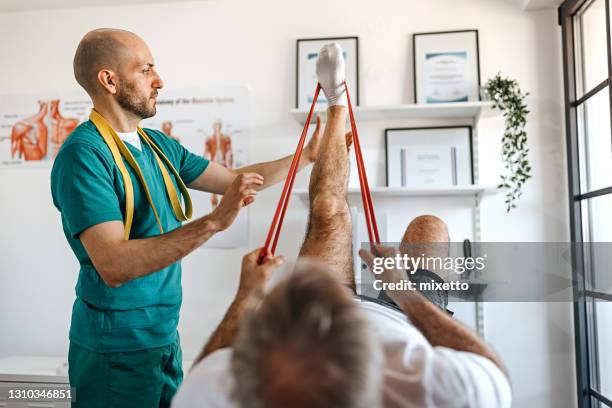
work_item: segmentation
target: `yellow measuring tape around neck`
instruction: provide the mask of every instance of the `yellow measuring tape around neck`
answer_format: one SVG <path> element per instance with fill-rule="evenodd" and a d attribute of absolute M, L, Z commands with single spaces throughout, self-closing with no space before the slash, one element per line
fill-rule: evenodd
<path fill-rule="evenodd" d="M 149 203 L 159 226 L 160 233 L 164 233 L 163 227 L 150 193 L 149 187 L 139 166 L 132 154 L 111 126 L 99 113 L 92 109 L 89 118 L 99 131 L 109 148 L 123 178 L 125 189 L 125 221 L 124 236 L 127 241 L 130 235 L 134 212 L 134 192 L 131 178 L 122 157 L 128 162 L 136 174 L 142 185 Z M 192 217 L 192 203 L 187 189 L 179 174 L 170 161 L 159 148 L 139 126 L 138 133 L 146 143 L 150 146 L 161 171 L 167 194 L 176 217 L 180 221 L 186 221 Z M 185 202 L 185 211 L 183 212 L 179 196 L 168 172 L 166 165 L 174 175 Z"/>

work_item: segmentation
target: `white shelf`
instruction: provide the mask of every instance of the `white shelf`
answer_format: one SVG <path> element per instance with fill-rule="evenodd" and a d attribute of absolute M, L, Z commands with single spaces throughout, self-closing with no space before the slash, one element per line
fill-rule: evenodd
<path fill-rule="evenodd" d="M 466 186 L 450 186 L 442 188 L 420 188 L 416 189 L 412 188 L 390 187 L 377 187 L 371 188 L 371 193 L 373 198 L 380 197 L 430 197 L 437 196 L 441 197 L 448 196 L 473 196 L 479 198 L 486 194 L 495 194 L 501 191 L 494 186 L 488 186 L 468 185 Z M 294 189 L 291 194 L 298 196 L 303 202 L 308 203 L 309 199 L 309 194 L 307 189 Z M 361 200 L 361 192 L 359 188 L 349 188 L 347 192 L 349 199 L 354 198 Z"/>
<path fill-rule="evenodd" d="M 395 105 L 373 106 L 358 106 L 354 108 L 356 120 L 361 121 L 381 121 L 411 119 L 438 118 L 462 118 L 471 119 L 475 123 L 482 117 L 493 116 L 497 114 L 492 108 L 493 102 L 471 102 L 428 104 L 415 104 Z M 304 124 L 308 115 L 309 109 L 291 109 L 291 114 L 300 124 Z M 313 123 L 318 113 L 324 120 L 326 111 L 323 107 L 316 108 L 312 118 Z"/>
<path fill-rule="evenodd" d="M 0 359 L 0 382 L 24 382 L 47 383 L 68 383 L 67 368 L 67 359 L 64 357 L 49 357 L 27 356 L 13 356 Z"/>

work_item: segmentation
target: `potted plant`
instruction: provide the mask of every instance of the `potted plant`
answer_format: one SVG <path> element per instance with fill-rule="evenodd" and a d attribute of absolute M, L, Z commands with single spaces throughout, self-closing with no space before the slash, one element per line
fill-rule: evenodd
<path fill-rule="evenodd" d="M 527 180 L 531 177 L 531 168 L 528 157 L 529 148 L 527 147 L 526 118 L 529 112 L 525 103 L 525 99 L 530 93 L 522 93 L 517 81 L 509 78 L 504 78 L 498 73 L 495 77 L 487 81 L 485 85 L 485 92 L 493 103 L 493 108 L 501 110 L 505 119 L 505 128 L 502 140 L 502 157 L 505 168 L 504 174 L 501 175 L 501 182 L 497 187 L 507 189 L 505 204 L 508 213 L 512 208 L 516 208 L 516 202 L 522 195 L 522 189 Z"/>

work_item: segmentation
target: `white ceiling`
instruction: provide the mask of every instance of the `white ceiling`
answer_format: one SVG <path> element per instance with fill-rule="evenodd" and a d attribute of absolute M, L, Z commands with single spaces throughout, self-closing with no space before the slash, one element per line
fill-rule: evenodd
<path fill-rule="evenodd" d="M 117 5 L 131 5 L 151 3 L 165 3 L 182 2 L 187 0 L 0 0 L 0 12 L 8 12 L 33 10 L 90 7 L 108 6 Z M 556 8 L 562 3 L 562 0 L 506 0 L 514 3 L 523 10 L 532 10 Z M 211 1 L 209 0 L 197 0 L 200 1 Z"/>
<path fill-rule="evenodd" d="M 558 8 L 564 0 L 510 0 L 517 4 L 522 10 L 532 10 L 547 9 Z"/>
<path fill-rule="evenodd" d="M 151 3 L 168 3 L 183 2 L 187 0 L 0 0 L 0 12 L 6 12 L 23 11 L 49 9 L 74 8 L 89 7 L 111 6 L 116 5 L 133 5 Z"/>

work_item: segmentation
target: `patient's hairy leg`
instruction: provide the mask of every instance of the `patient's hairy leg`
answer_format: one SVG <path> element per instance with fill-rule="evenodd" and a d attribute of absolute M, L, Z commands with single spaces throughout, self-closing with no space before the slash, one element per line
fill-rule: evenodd
<path fill-rule="evenodd" d="M 346 120 L 347 110 L 345 106 L 331 106 L 327 112 L 327 122 L 322 140 L 318 158 L 312 170 L 309 189 L 310 197 L 310 210 L 307 233 L 299 255 L 315 258 L 327 264 L 335 275 L 346 285 L 355 290 L 352 253 L 351 221 L 346 196 L 348 169 L 348 155 L 344 128 Z"/>

